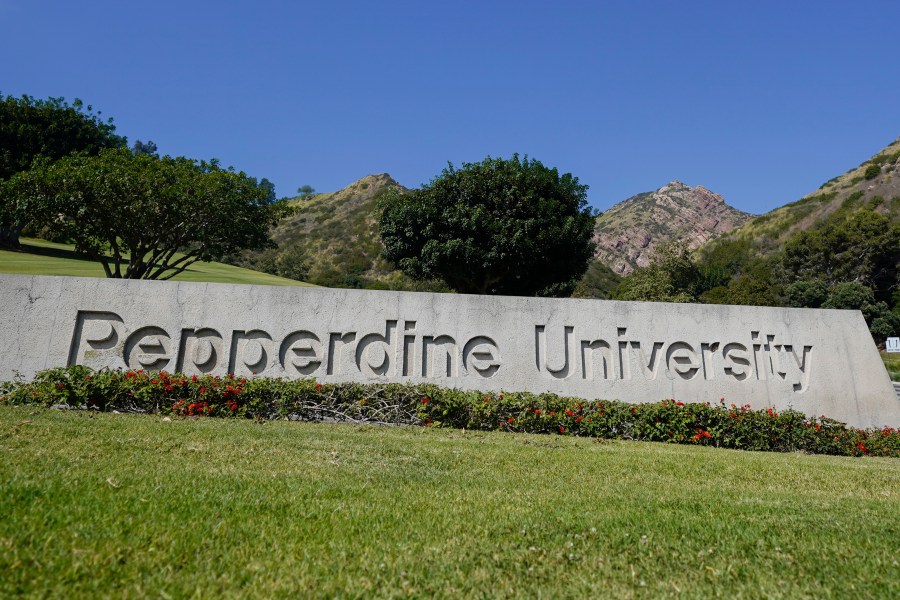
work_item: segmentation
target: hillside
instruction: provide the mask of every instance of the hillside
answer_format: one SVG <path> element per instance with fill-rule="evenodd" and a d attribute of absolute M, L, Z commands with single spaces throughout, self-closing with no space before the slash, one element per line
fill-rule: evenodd
<path fill-rule="evenodd" d="M 595 255 L 600 262 L 610 267 L 613 272 L 621 276 L 629 275 L 636 267 L 647 266 L 655 248 L 661 243 L 671 241 L 686 242 L 690 249 L 694 249 L 716 237 L 746 223 L 752 216 L 728 205 L 721 196 L 701 186 L 691 187 L 676 180 L 653 192 L 642 193 L 618 203 L 597 218 L 594 238 L 598 245 Z"/>
<path fill-rule="evenodd" d="M 749 244 L 759 255 L 767 255 L 779 250 L 789 238 L 801 231 L 810 229 L 840 209 L 851 211 L 866 206 L 876 206 L 876 210 L 896 221 L 900 219 L 900 172 L 896 172 L 900 166 L 900 137 L 894 142 L 860 165 L 826 182 L 817 190 L 796 201 L 751 219 L 742 226 L 721 237 L 722 241 L 735 241 Z M 707 252 L 717 244 L 713 243 L 703 250 Z"/>
<path fill-rule="evenodd" d="M 301 247 L 309 262 L 309 279 L 314 279 L 324 285 L 353 285 L 349 278 L 365 278 L 380 280 L 393 270 L 379 258 L 381 248 L 375 220 L 375 206 L 378 194 L 390 188 L 403 188 L 387 173 L 378 175 L 369 175 L 334 193 L 317 195 L 308 200 L 298 199 L 294 201 L 299 212 L 280 223 L 273 233 L 273 237 L 284 252 Z"/>
<path fill-rule="evenodd" d="M 376 206 L 379 195 L 385 191 L 394 188 L 404 189 L 388 173 L 367 176 L 334 193 L 317 194 L 308 199 L 297 198 L 292 201 L 298 212 L 279 223 L 272 234 L 279 248 L 262 252 L 246 252 L 239 263 L 244 266 L 329 287 L 411 289 L 433 289 L 431 285 L 414 283 L 380 257 L 382 247 L 377 228 Z"/>
<path fill-rule="evenodd" d="M 237 262 L 243 266 L 330 287 L 351 287 L 441 291 L 446 288 L 436 282 L 416 283 L 395 269 L 380 256 L 382 248 L 377 229 L 376 205 L 379 195 L 389 189 L 406 189 L 385 173 L 365 177 L 336 192 L 293 199 L 298 212 L 279 223 L 272 235 L 279 245 L 278 249 L 245 253 Z M 675 181 L 656 191 L 637 195 L 620 203 L 599 217 L 595 229 L 595 239 L 598 243 L 597 262 L 593 263 L 578 294 L 587 297 L 606 297 L 620 276 L 629 273 L 637 266 L 644 266 L 657 244 L 670 240 L 685 241 L 694 248 L 747 220 L 750 216 L 727 205 L 721 197 L 700 186 L 692 187 Z"/>
<path fill-rule="evenodd" d="M 38 239 L 22 238 L 20 250 L 0 249 L 0 273 L 64 276 L 91 277 L 104 278 L 105 274 L 101 264 L 75 252 L 73 245 L 53 242 Z M 193 281 L 223 283 L 291 286 L 306 286 L 310 284 L 294 280 L 231 265 L 214 262 L 196 262 L 183 272 L 174 277 L 173 281 Z"/>

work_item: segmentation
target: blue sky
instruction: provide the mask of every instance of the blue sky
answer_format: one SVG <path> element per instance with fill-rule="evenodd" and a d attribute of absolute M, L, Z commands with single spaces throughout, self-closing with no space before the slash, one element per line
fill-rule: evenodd
<path fill-rule="evenodd" d="M 526 154 L 588 183 L 590 203 L 601 210 L 635 193 L 657 188 L 674 179 L 712 189 L 738 208 L 759 214 L 796 199 L 866 159 L 900 135 L 900 83 L 896 47 L 900 2 L 759 1 L 503 2 L 499 1 L 389 2 L 171 2 L 0 0 L 0 89 L 4 94 L 81 98 L 115 119 L 118 132 L 131 140 L 154 140 L 164 154 L 211 158 L 274 182 L 279 195 L 290 195 L 303 183 L 325 192 L 338 189 L 367 174 L 388 172 L 409 188 L 428 181 L 448 163 L 476 162 L 488 155 Z"/>

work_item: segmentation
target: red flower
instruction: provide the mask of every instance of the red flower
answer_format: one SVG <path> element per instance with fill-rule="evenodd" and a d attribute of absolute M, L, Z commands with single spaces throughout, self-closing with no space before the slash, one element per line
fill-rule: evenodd
<path fill-rule="evenodd" d="M 507 423 L 513 423 L 515 419 L 513 417 L 509 417 L 511 418 L 508 418 Z"/>
<path fill-rule="evenodd" d="M 574 413 L 573 412 L 571 409 L 567 409 L 566 411 L 566 415 L 570 417 L 572 417 Z"/>
<path fill-rule="evenodd" d="M 636 413 L 636 407 L 631 407 L 631 413 L 634 414 Z"/>
<path fill-rule="evenodd" d="M 680 401 L 678 401 L 677 403 L 676 401 L 676 406 L 681 407 L 685 406 L 684 405 L 684 403 Z"/>
<path fill-rule="evenodd" d="M 565 427 L 561 426 L 559 428 L 559 432 L 562 433 L 566 432 L 565 431 Z"/>
<path fill-rule="evenodd" d="M 238 406 L 237 403 L 232 403 L 230 406 L 230 410 L 234 411 L 237 410 Z"/>
<path fill-rule="evenodd" d="M 428 397 L 424 397 L 421 399 L 421 403 L 426 404 L 429 402 L 429 398 Z"/>
<path fill-rule="evenodd" d="M 160 383 L 158 379 L 154 379 L 150 382 L 154 385 L 158 385 Z"/>
<path fill-rule="evenodd" d="M 539 416 L 541 414 L 541 410 L 539 409 L 534 409 L 534 413 Z"/>
<path fill-rule="evenodd" d="M 696 435 L 692 436 L 692 441 L 698 442 L 702 439 L 710 438 L 711 434 L 707 431 L 699 429 Z"/>
<path fill-rule="evenodd" d="M 318 391 L 320 391 L 322 387 L 323 386 L 319 383 L 318 382 L 315 386 L 315 390 Z"/>
<path fill-rule="evenodd" d="M 57 383 L 56 386 L 58 390 L 62 390 L 64 386 L 63 385 L 62 383 Z"/>
<path fill-rule="evenodd" d="M 580 423 L 583 419 L 582 415 L 575 418 L 576 423 Z"/>

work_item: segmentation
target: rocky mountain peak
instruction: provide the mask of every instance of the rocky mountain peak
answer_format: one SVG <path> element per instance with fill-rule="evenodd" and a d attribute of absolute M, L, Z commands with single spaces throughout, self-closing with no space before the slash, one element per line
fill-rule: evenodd
<path fill-rule="evenodd" d="M 721 196 L 702 186 L 692 187 L 675 179 L 655 191 L 637 195 L 617 204 L 598 217 L 595 227 L 594 239 L 597 244 L 596 258 L 608 266 L 619 275 L 627 275 L 636 268 L 648 265 L 656 246 L 665 242 L 685 242 L 692 250 L 707 241 L 731 230 L 750 219 L 751 215 L 730 207 Z"/>
<path fill-rule="evenodd" d="M 677 179 L 670 182 L 657 190 L 656 193 L 662 194 L 666 194 L 675 191 L 680 191 L 685 189 L 689 189 L 691 188 Z"/>

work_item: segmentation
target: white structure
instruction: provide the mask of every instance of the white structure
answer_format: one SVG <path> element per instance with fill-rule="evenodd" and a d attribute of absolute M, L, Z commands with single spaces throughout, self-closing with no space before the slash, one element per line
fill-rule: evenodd
<path fill-rule="evenodd" d="M 12 379 L 16 371 L 27 377 L 44 368 L 76 364 L 102 367 L 293 377 L 314 377 L 323 382 L 428 382 L 465 389 L 548 392 L 585 398 L 648 402 L 671 398 L 687 402 L 726 402 L 758 408 L 795 409 L 810 415 L 824 415 L 861 427 L 900 425 L 900 405 L 860 312 L 847 311 L 463 295 L 30 276 L 0 275 L 0 380 Z"/>

